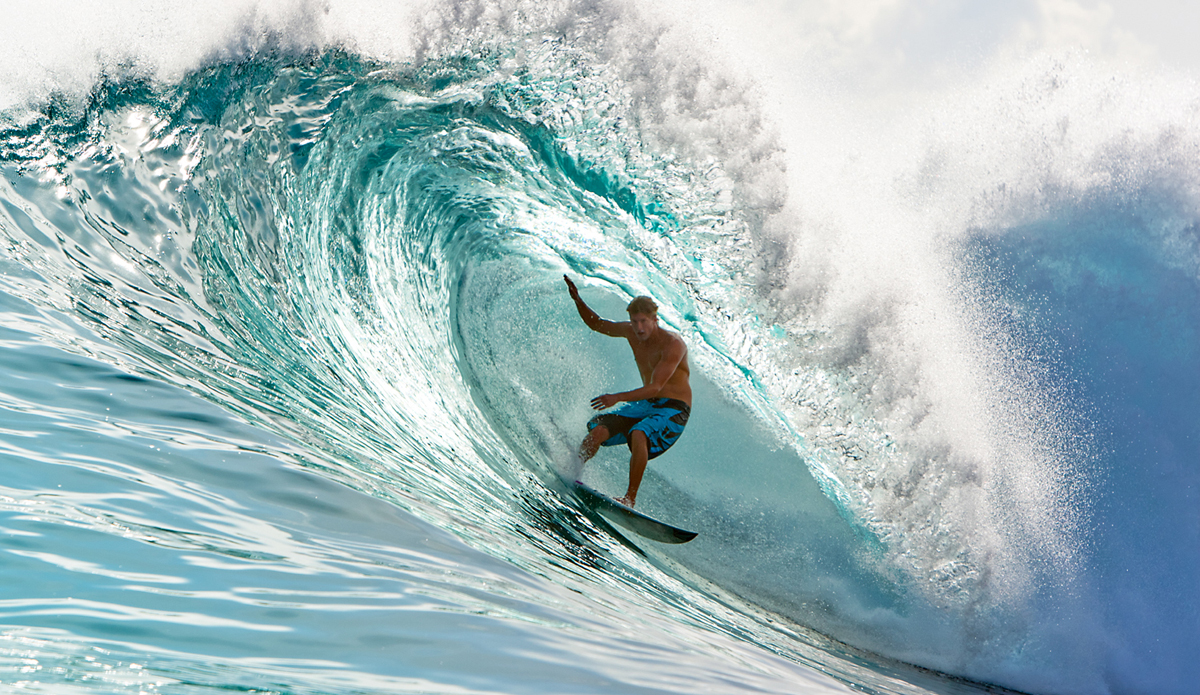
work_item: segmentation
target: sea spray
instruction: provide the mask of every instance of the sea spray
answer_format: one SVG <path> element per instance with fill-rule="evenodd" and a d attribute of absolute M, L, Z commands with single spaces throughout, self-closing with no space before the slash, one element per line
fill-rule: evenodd
<path fill-rule="evenodd" d="M 655 503 L 708 530 L 688 553 L 652 554 L 671 574 L 619 563 L 607 567 L 688 620 L 712 625 L 803 660 L 812 656 L 771 627 L 786 619 L 880 656 L 1036 692 L 1179 690 L 1195 630 L 1186 610 L 1191 561 L 1186 431 L 1189 316 L 1195 305 L 1195 89 L 1167 80 L 1115 82 L 1082 55 L 998 63 L 980 84 L 873 121 L 833 95 L 808 110 L 775 109 L 817 83 L 748 87 L 688 54 L 687 28 L 647 21 L 627 4 L 457 4 L 396 30 L 391 60 L 321 47 L 346 27 L 314 5 L 251 16 L 237 31 L 194 43 L 177 64 L 112 60 L 94 91 L 91 58 L 77 58 L 88 99 L 10 116 L 4 139 L 7 254 L 36 276 L 13 291 L 81 318 L 104 340 L 89 348 L 108 361 L 192 390 L 328 459 L 325 474 L 404 505 L 476 545 L 539 573 L 571 553 L 577 531 L 547 474 L 578 442 L 594 390 L 627 378 L 628 355 L 581 336 L 557 278 L 578 272 L 591 301 L 610 310 L 631 294 L 651 293 L 664 305 L 663 320 L 686 336 L 699 365 L 697 423 L 648 479 Z M 1134 580 L 1116 579 L 1142 563 L 1132 541 L 1149 529 L 1165 540 Z M 1153 606 L 1149 619 L 1119 607 L 1130 594 Z M 796 131 L 821 132 L 828 149 L 808 151 Z M 1155 647 L 1155 624 L 1168 626 L 1172 647 Z M 833 655 L 817 665 L 856 681 Z M 1161 466 L 1171 483 L 1147 485 Z"/>

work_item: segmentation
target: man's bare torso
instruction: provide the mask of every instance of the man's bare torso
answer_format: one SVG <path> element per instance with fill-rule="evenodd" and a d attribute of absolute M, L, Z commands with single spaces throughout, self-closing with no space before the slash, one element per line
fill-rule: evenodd
<path fill-rule="evenodd" d="M 660 328 L 651 340 L 641 342 L 631 335 L 627 338 L 644 385 L 651 383 L 654 367 L 661 361 L 664 353 L 670 344 L 677 343 L 683 347 L 684 356 L 661 390 L 657 397 L 676 399 L 691 405 L 692 397 L 689 380 L 690 370 L 688 362 L 686 345 L 678 334 Z"/>

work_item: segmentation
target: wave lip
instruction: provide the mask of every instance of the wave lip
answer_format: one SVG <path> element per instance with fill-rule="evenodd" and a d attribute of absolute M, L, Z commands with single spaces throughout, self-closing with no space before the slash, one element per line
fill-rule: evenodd
<path fill-rule="evenodd" d="M 1136 587 L 1104 577 L 1129 562 L 1129 538 L 1090 527 L 1098 518 L 1135 529 L 1159 526 L 1122 506 L 1105 476 L 1136 488 L 1147 469 L 1132 466 L 1136 480 L 1112 473 L 1148 456 L 1178 470 L 1184 454 L 1159 455 L 1155 441 L 1178 445 L 1190 399 L 1166 377 L 1191 358 L 1181 345 L 1191 310 L 1194 180 L 1173 163 L 1143 172 L 1113 164 L 1115 150 L 1142 164 L 1164 152 L 1183 160 L 1194 136 L 1151 150 L 1120 146 L 1102 127 L 1096 157 L 1072 159 L 1088 176 L 1037 169 L 1037 152 L 1016 158 L 1032 166 L 982 194 L 952 186 L 984 175 L 961 163 L 962 142 L 928 149 L 921 170 L 880 186 L 898 209 L 933 195 L 971 207 L 934 220 L 910 210 L 886 217 L 893 242 L 869 230 L 876 207 L 787 236 L 780 227 L 805 215 L 784 208 L 774 143 L 760 128 L 729 126 L 725 144 L 711 146 L 722 101 L 700 90 L 674 115 L 639 88 L 690 73 L 686 64 L 657 48 L 638 59 L 606 52 L 626 17 L 586 40 L 600 14 L 576 16 L 567 41 L 514 30 L 450 38 L 415 67 L 373 63 L 340 50 L 216 64 L 164 88 L 136 79 L 103 86 L 85 114 L 53 113 L 5 132 L 5 161 L 38 168 L 43 180 L 16 176 L 7 183 L 4 227 L 15 257 L 43 278 L 30 295 L 83 317 L 114 346 L 107 358 L 196 390 L 257 422 L 345 463 L 333 474 L 419 499 L 423 515 L 516 562 L 543 568 L 522 544 L 532 542 L 552 557 L 565 551 L 542 534 L 577 537 L 543 480 L 576 437 L 592 385 L 618 381 L 626 357 L 581 339 L 556 281 L 564 271 L 577 273 L 599 302 L 642 292 L 662 298 L 664 319 L 687 336 L 703 372 L 712 433 L 694 428 L 678 457 L 693 466 L 655 473 L 663 506 L 712 530 L 694 553 L 652 556 L 737 608 L 741 616 L 704 617 L 773 645 L 778 636 L 756 612 L 763 606 L 850 644 L 946 672 L 1033 690 L 1098 690 L 1138 675 L 1106 676 L 1104 663 L 1145 652 L 1149 627 L 1110 606 Z M 1145 368 L 1170 397 L 1158 400 L 1106 362 L 1115 354 L 1132 374 Z M 1131 429 L 1112 416 L 1088 430 L 1089 403 L 1111 404 L 1145 426 Z M 672 600 L 691 594 L 639 564 L 635 574 Z M 1183 576 L 1167 565 L 1147 583 L 1179 596 Z M 1171 496 L 1170 519 L 1183 518 L 1187 504 Z M 672 151 L 692 132 L 702 144 Z M 1125 317 L 1125 330 L 1104 325 L 1113 315 Z"/>

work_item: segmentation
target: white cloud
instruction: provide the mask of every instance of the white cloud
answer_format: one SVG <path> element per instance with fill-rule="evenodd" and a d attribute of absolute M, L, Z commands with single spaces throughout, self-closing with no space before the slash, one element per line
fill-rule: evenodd
<path fill-rule="evenodd" d="M 1022 23 L 1018 39 L 1032 48 L 1053 51 L 1068 49 L 1084 50 L 1098 58 L 1123 62 L 1145 63 L 1155 59 L 1157 52 L 1154 46 L 1120 24 L 1115 6 L 1107 2 L 1091 2 L 1084 0 L 1038 0 L 1038 15 Z"/>

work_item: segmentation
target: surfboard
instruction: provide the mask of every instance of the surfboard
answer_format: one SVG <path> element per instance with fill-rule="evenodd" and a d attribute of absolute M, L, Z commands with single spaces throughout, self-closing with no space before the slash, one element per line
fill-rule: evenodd
<path fill-rule="evenodd" d="M 584 504 L 608 520 L 641 536 L 658 542 L 678 544 L 687 542 L 695 538 L 699 533 L 675 527 L 623 505 L 583 483 L 576 481 L 573 485 L 574 490 Z"/>

